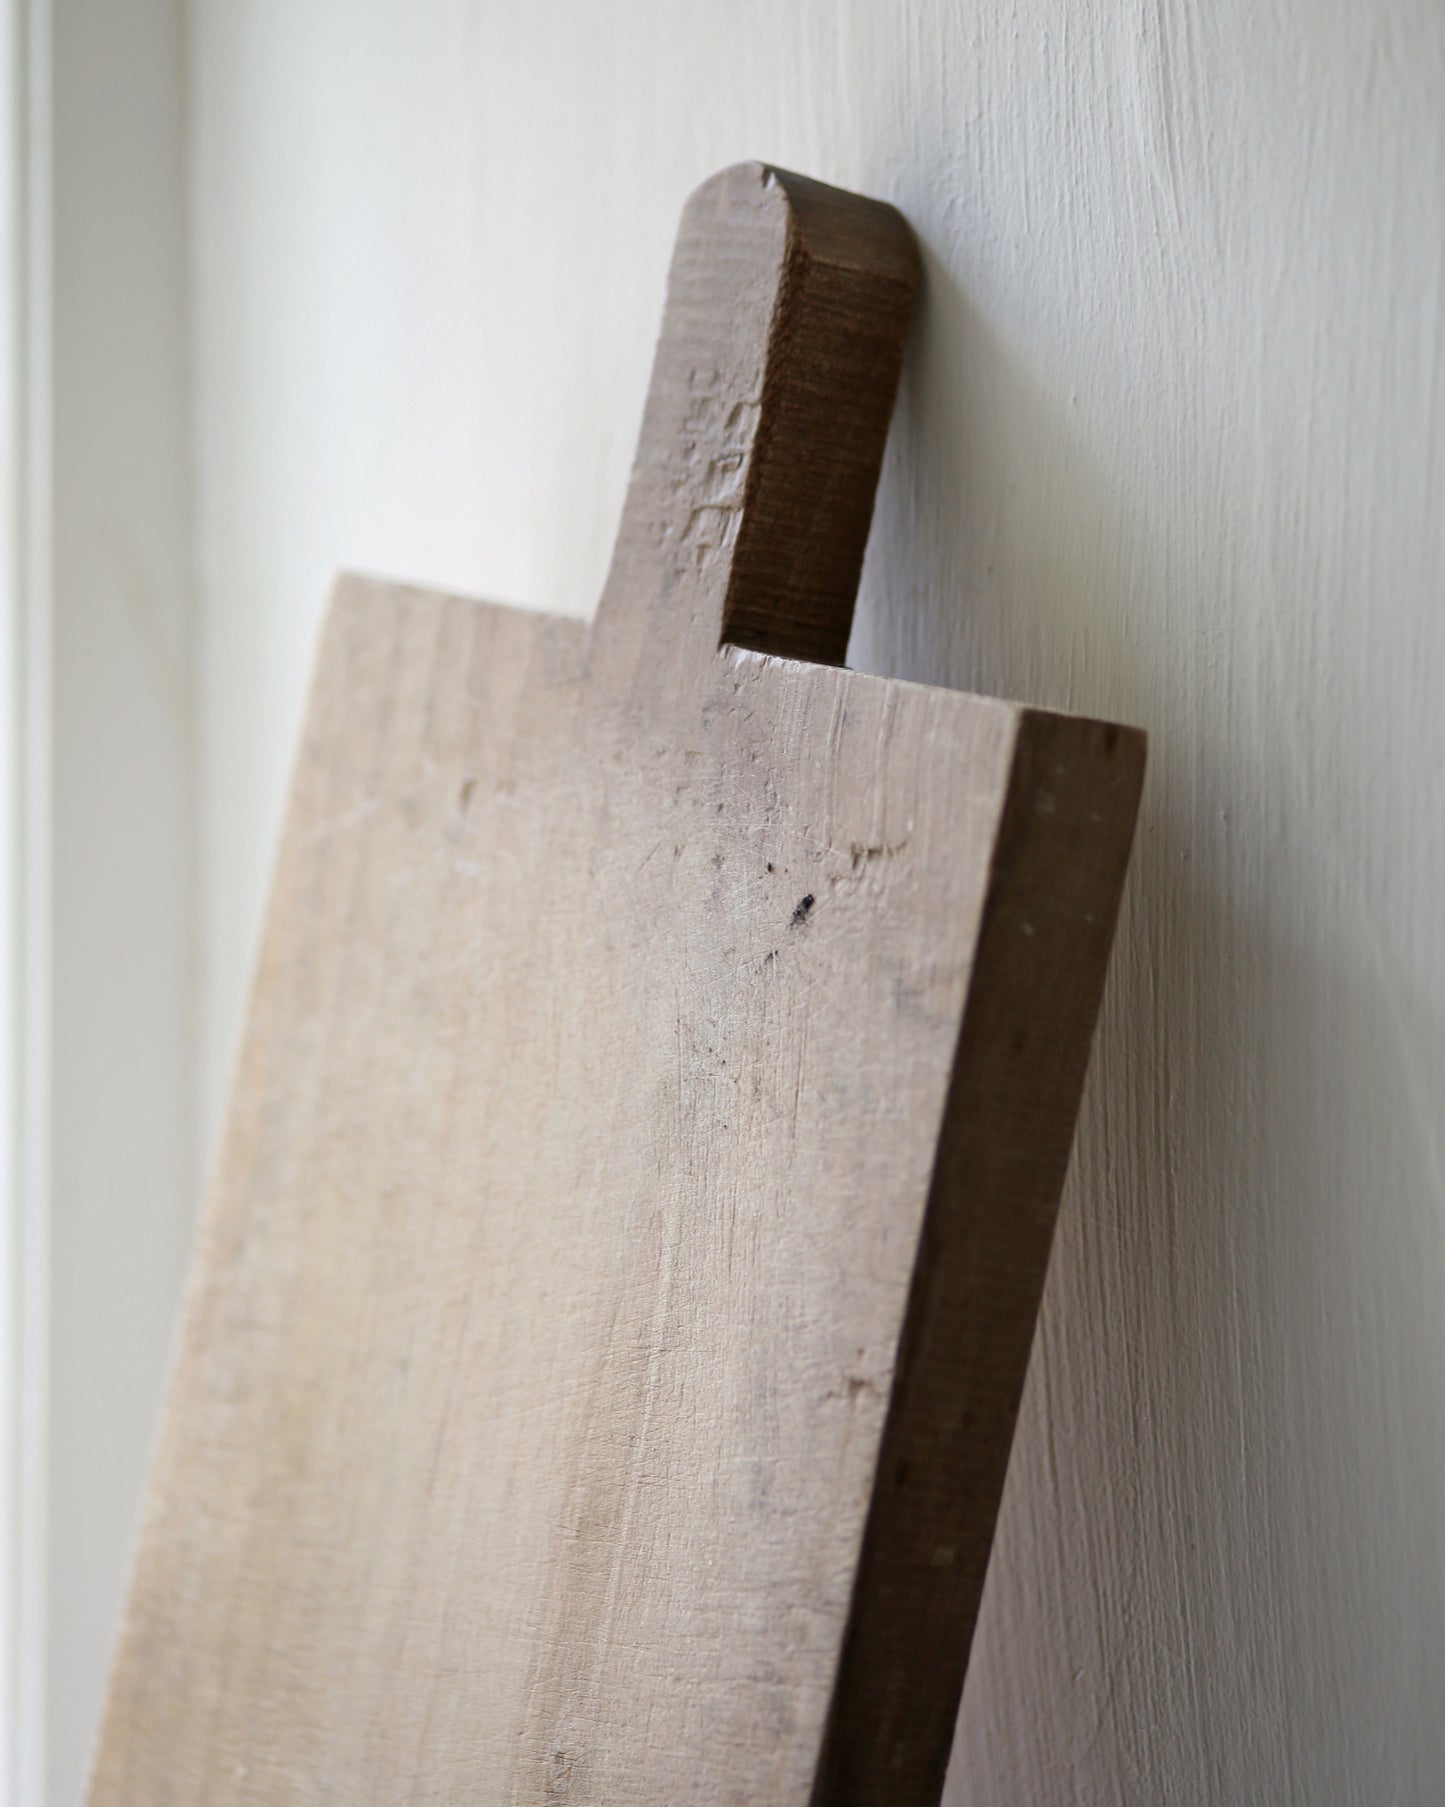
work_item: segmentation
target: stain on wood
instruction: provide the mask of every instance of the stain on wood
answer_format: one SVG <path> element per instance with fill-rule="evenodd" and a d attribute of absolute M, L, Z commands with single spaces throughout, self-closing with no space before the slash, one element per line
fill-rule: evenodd
<path fill-rule="evenodd" d="M 628 503 L 594 627 L 352 577 L 341 580 L 326 624 L 227 1125 L 196 1252 L 89 1798 L 94 1806 L 289 1802 L 927 1804 L 939 1797 L 1139 797 L 1144 739 L 1131 730 L 841 669 L 917 273 L 911 235 L 892 209 L 752 164 L 706 183 L 685 210 Z"/>

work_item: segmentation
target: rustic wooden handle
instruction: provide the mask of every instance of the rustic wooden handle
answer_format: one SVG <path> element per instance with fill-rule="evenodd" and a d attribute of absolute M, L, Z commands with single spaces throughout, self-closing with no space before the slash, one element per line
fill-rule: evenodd
<path fill-rule="evenodd" d="M 685 207 L 670 273 L 667 300 L 627 501 L 598 617 L 598 651 L 625 658 L 650 684 L 728 643 L 796 659 L 842 665 L 917 280 L 917 253 L 908 225 L 892 207 L 751 162 L 725 170 L 697 189 Z"/>

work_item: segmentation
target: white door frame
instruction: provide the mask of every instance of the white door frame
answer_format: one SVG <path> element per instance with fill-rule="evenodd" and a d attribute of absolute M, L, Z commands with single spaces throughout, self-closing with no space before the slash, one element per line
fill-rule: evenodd
<path fill-rule="evenodd" d="M 0 1807 L 74 1807 L 90 1752 L 193 1205 L 194 790 L 183 0 L 5 0 L 0 38 L 0 560 L 4 615 L 0 638 Z"/>
<path fill-rule="evenodd" d="M 0 1525 L 4 1555 L 0 1584 L 0 1802 L 39 1807 L 45 1797 L 45 1739 L 49 1237 L 50 587 L 50 25 L 48 0 L 7 0 L 0 39 L 0 489 L 0 556 L 3 560 L 4 628 L 0 636 L 0 1185 L 4 1198 L 0 1216 Z"/>

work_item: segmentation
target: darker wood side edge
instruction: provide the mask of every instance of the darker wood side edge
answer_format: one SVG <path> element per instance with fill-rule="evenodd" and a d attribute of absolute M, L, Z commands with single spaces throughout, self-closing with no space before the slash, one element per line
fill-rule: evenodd
<path fill-rule="evenodd" d="M 812 1799 L 813 1807 L 935 1807 L 942 1791 L 1037 1315 L 1138 808 L 1146 748 L 1142 733 L 1079 718 L 1023 711 L 992 865 L 971 985 L 968 992 L 843 1647 Z"/>

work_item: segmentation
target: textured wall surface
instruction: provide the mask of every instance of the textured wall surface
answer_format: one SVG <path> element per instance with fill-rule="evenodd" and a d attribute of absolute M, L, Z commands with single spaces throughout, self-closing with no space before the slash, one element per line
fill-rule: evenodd
<path fill-rule="evenodd" d="M 1445 1780 L 1445 707 L 1445 12 L 1432 0 L 1158 0 L 1158 4 L 804 0 L 785 6 L 451 0 L 197 0 L 192 9 L 192 240 L 199 501 L 205 1105 L 213 1127 L 238 1018 L 316 622 L 332 568 L 353 565 L 581 614 L 593 606 L 623 490 L 678 208 L 689 187 L 723 163 L 756 155 L 897 201 L 921 235 L 927 280 L 883 484 L 851 658 L 864 668 L 1119 716 L 1151 730 L 1154 757 L 1139 845 L 949 1784 L 961 1803 L 1431 1803 Z"/>

